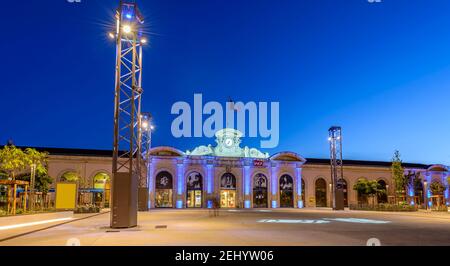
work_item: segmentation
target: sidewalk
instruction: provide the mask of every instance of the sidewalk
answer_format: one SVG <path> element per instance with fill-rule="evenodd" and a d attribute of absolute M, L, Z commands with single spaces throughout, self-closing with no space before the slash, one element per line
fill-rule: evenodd
<path fill-rule="evenodd" d="M 26 234 L 32 232 L 41 230 L 63 224 L 99 215 L 104 214 L 109 212 L 109 209 L 100 211 L 100 213 L 80 214 L 75 214 L 71 211 L 35 214 L 27 215 L 22 215 L 3 217 L 0 218 L 0 243 L 3 241 L 15 236 Z"/>

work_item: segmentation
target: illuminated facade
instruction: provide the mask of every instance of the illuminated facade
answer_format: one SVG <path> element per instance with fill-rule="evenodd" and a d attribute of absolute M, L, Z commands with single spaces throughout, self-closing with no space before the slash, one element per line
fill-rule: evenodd
<path fill-rule="evenodd" d="M 211 207 L 215 198 L 219 203 L 222 208 L 284 208 L 331 207 L 331 185 L 329 160 L 307 159 L 294 152 L 283 152 L 272 155 L 265 154 L 254 148 L 240 147 L 242 134 L 238 131 L 231 129 L 224 129 L 216 133 L 216 140 L 217 146 L 200 146 L 191 151 L 183 152 L 172 147 L 157 147 L 151 150 L 151 163 L 149 179 L 151 208 L 192 208 Z M 358 204 L 358 195 L 352 188 L 359 179 L 375 180 L 388 191 L 387 195 L 377 197 L 378 202 L 389 202 L 389 195 L 393 195 L 394 184 L 391 177 L 390 163 L 380 162 L 344 161 L 344 191 L 345 205 Z M 449 169 L 441 165 L 428 166 L 419 164 L 405 164 L 405 174 L 409 174 L 412 180 L 416 175 L 422 185 L 424 180 L 430 184 L 434 181 L 447 184 L 450 176 Z M 415 191 L 411 186 L 407 200 L 414 204 L 422 204 L 424 200 L 434 201 L 429 188 L 427 199 L 423 193 L 424 189 L 417 185 Z M 449 204 L 449 185 L 443 194 L 438 204 Z"/>
<path fill-rule="evenodd" d="M 189 151 L 183 152 L 173 147 L 156 147 L 150 150 L 151 160 L 149 171 L 149 208 L 207 208 L 212 206 L 215 200 L 224 208 L 282 208 L 331 207 L 331 192 L 330 163 L 329 159 L 306 159 L 294 152 L 282 152 L 271 155 L 263 153 L 256 149 L 247 147 L 241 148 L 241 133 L 230 128 L 216 133 L 216 146 L 201 146 Z M 77 181 L 82 191 L 86 191 L 83 202 L 100 203 L 107 207 L 109 202 L 109 196 L 112 156 L 112 151 L 41 148 L 37 149 L 49 151 L 49 174 L 57 181 Z M 412 204 L 426 204 L 433 206 L 449 204 L 449 184 L 450 172 L 447 166 L 402 163 L 406 173 L 412 181 L 405 200 Z M 345 206 L 359 203 L 357 192 L 353 188 L 359 179 L 375 180 L 389 192 L 376 198 L 378 202 L 388 202 L 394 195 L 394 183 L 391 177 L 391 162 L 384 162 L 344 160 L 344 164 Z M 437 196 L 431 188 L 434 183 L 440 183 L 446 186 L 445 190 Z"/>

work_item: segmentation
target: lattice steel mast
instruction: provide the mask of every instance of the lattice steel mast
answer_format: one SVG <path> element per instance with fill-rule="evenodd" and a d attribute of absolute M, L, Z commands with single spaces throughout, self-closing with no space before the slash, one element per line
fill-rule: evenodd
<path fill-rule="evenodd" d="M 111 227 L 116 228 L 122 228 L 133 227 L 137 225 L 137 188 L 138 178 L 141 172 L 141 146 L 139 141 L 140 119 L 142 87 L 142 45 L 146 42 L 142 35 L 142 30 L 143 18 L 136 4 L 120 1 L 120 5 L 116 12 L 116 29 L 115 34 L 110 33 L 110 37 L 116 39 L 116 61 L 114 127 L 114 143 L 112 173 L 113 171 L 112 194 Z"/>
<path fill-rule="evenodd" d="M 142 165 L 141 174 L 139 178 L 139 186 L 138 203 L 138 207 L 139 211 L 149 211 L 148 201 L 149 203 L 149 188 L 150 166 L 151 162 L 150 153 L 152 137 L 152 131 L 154 127 L 152 123 L 152 115 L 149 113 L 141 113 L 141 130 L 140 134 L 141 152 L 143 160 L 142 161 Z"/>
<path fill-rule="evenodd" d="M 341 127 L 334 126 L 329 129 L 330 154 L 331 174 L 331 181 L 332 203 L 332 208 L 335 210 L 344 210 L 344 203 L 343 184 L 340 183 L 343 179 L 343 171 L 342 148 L 342 131 Z"/>

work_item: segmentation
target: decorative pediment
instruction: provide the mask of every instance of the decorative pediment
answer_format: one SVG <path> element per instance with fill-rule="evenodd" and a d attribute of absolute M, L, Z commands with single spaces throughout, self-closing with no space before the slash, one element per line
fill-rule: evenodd
<path fill-rule="evenodd" d="M 185 155 L 182 151 L 181 151 L 172 147 L 164 146 L 160 146 L 162 147 L 157 147 L 150 150 L 150 155 L 155 156 L 164 156 L 181 157 Z"/>
<path fill-rule="evenodd" d="M 270 160 L 277 161 L 285 161 L 302 162 L 306 162 L 306 161 L 303 157 L 296 153 L 292 152 L 281 152 L 276 154 L 270 157 Z"/>
<path fill-rule="evenodd" d="M 430 171 L 441 172 L 445 172 L 449 171 L 449 168 L 447 166 L 439 164 L 434 164 L 436 165 L 432 165 L 426 170 Z"/>

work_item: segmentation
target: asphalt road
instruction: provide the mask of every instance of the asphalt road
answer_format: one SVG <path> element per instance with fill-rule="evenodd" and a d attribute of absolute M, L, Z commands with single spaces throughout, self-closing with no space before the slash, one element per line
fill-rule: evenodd
<path fill-rule="evenodd" d="M 386 213 L 351 211 L 334 212 L 329 210 L 304 209 L 300 210 L 221 210 L 218 217 L 211 216 L 211 212 L 207 210 L 158 210 L 139 214 L 139 226 L 131 229 L 113 230 L 109 228 L 109 214 L 104 214 L 86 219 L 75 221 L 58 226 L 28 234 L 0 242 L 0 246 L 42 245 L 47 246 L 71 245 L 96 246 L 126 245 L 189 246 L 193 245 L 244 246 L 322 246 L 327 245 L 340 246 L 344 245 L 361 246 L 366 245 L 368 240 L 374 238 L 378 239 L 381 245 L 450 245 L 450 214 L 414 213 Z"/>

